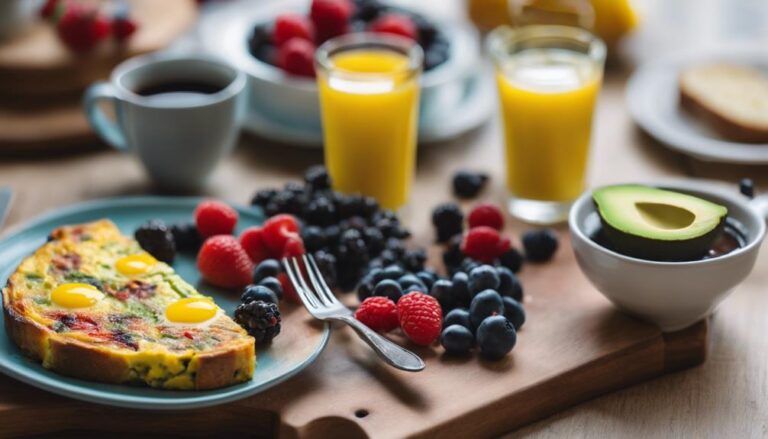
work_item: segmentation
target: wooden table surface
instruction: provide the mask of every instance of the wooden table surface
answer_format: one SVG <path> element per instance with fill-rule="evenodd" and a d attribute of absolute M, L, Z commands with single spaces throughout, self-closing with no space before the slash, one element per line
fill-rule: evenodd
<path fill-rule="evenodd" d="M 510 434 L 509 437 L 768 437 L 768 317 L 768 254 L 764 248 L 755 271 L 720 307 L 711 322 L 711 350 L 707 362 L 700 367 L 671 375 L 587 402 Z M 138 163 L 131 158 L 95 145 L 84 145 L 82 150 L 54 155 L 0 156 L 0 185 L 11 185 L 17 196 L 6 225 L 19 223 L 47 210 L 84 200 L 123 195 L 155 192 Z M 735 185 L 740 177 L 752 177 L 758 184 L 758 188 L 768 188 L 768 168 L 723 165 L 698 162 L 667 150 L 639 131 L 630 120 L 625 107 L 623 91 L 628 68 L 613 68 L 608 74 L 598 105 L 591 161 L 591 185 L 634 180 L 651 180 L 662 177 L 684 177 L 717 179 Z M 452 172 L 461 167 L 485 169 L 494 176 L 488 196 L 501 201 L 503 197 L 502 143 L 499 122 L 495 119 L 480 129 L 447 143 L 422 147 L 419 152 L 418 168 L 411 209 L 407 219 L 417 233 L 428 233 L 429 208 L 439 201 L 431 193 L 443 194 Z M 245 203 L 256 188 L 281 184 L 297 177 L 307 165 L 322 162 L 322 152 L 279 145 L 249 136 L 243 136 L 240 147 L 216 170 L 206 194 Z"/>

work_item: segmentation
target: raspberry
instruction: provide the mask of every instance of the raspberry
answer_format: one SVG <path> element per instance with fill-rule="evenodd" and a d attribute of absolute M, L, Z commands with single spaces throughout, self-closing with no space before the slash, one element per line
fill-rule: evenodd
<path fill-rule="evenodd" d="M 508 238 L 501 238 L 498 243 L 496 252 L 496 256 L 499 257 L 503 254 L 510 250 L 512 246 L 511 244 L 511 240 Z"/>
<path fill-rule="evenodd" d="M 284 273 L 279 273 L 277 278 L 281 285 L 283 292 L 283 297 L 290 301 L 294 303 L 302 303 L 288 276 Z"/>
<path fill-rule="evenodd" d="M 60 0 L 46 0 L 39 12 L 40 16 L 43 18 L 52 18 L 59 13 L 59 11 L 63 6 L 63 2 L 60 2 Z"/>
<path fill-rule="evenodd" d="M 398 327 L 399 323 L 397 307 L 395 303 L 386 297 L 367 297 L 361 304 L 355 312 L 355 318 L 357 319 L 373 330 L 379 332 L 388 332 Z"/>
<path fill-rule="evenodd" d="M 246 252 L 235 237 L 230 235 L 217 235 L 209 238 L 205 241 L 197 257 L 197 266 L 203 278 L 212 285 L 227 288 L 242 288 L 250 283 L 253 271 L 253 263 Z"/>
<path fill-rule="evenodd" d="M 369 30 L 376 33 L 392 34 L 408 38 L 416 41 L 418 37 L 418 30 L 412 19 L 407 16 L 399 14 L 388 14 L 374 21 L 370 26 Z"/>
<path fill-rule="evenodd" d="M 75 4 L 70 4 L 59 21 L 57 29 L 60 39 L 71 49 L 78 52 L 84 52 L 92 49 L 109 35 L 111 27 L 110 21 L 100 15 L 97 11 L 84 8 Z"/>
<path fill-rule="evenodd" d="M 209 237 L 215 235 L 227 235 L 232 233 L 238 220 L 238 213 L 231 207 L 221 202 L 209 200 L 201 202 L 195 210 L 194 215 L 196 225 L 199 232 L 203 237 Z"/>
<path fill-rule="evenodd" d="M 298 38 L 306 40 L 310 42 L 314 42 L 314 26 L 308 18 L 302 15 L 290 13 L 280 15 L 276 18 L 272 35 L 273 43 L 278 47 L 292 38 Z"/>
<path fill-rule="evenodd" d="M 125 17 L 120 17 L 113 20 L 112 26 L 113 34 L 114 38 L 118 41 L 126 41 L 129 37 L 135 33 L 138 27 L 136 23 L 129 18 Z"/>
<path fill-rule="evenodd" d="M 414 343 L 425 346 L 432 344 L 440 336 L 442 327 L 442 310 L 437 300 L 429 295 L 418 292 L 412 292 L 400 298 L 397 304 L 400 325 L 403 331 Z"/>
<path fill-rule="evenodd" d="M 480 203 L 472 209 L 468 216 L 469 229 L 481 226 L 487 226 L 497 230 L 502 230 L 504 225 L 504 219 L 501 210 L 496 205 L 489 203 Z"/>
<path fill-rule="evenodd" d="M 352 3 L 347 0 L 314 0 L 311 5 L 310 16 L 316 30 L 318 42 L 323 42 L 328 39 L 348 32 L 350 19 L 354 9 Z"/>
<path fill-rule="evenodd" d="M 303 242 L 301 238 L 290 238 L 286 243 L 283 249 L 282 258 L 299 257 L 305 254 L 305 248 Z"/>
<path fill-rule="evenodd" d="M 295 76 L 311 77 L 315 77 L 314 58 L 315 47 L 312 43 L 304 39 L 293 37 L 279 47 L 277 55 L 277 65 L 284 71 Z"/>
<path fill-rule="evenodd" d="M 487 226 L 479 226 L 469 230 L 464 239 L 461 245 L 461 250 L 464 255 L 485 263 L 490 263 L 498 256 L 500 237 L 498 231 Z"/>
<path fill-rule="evenodd" d="M 241 245 L 254 263 L 258 263 L 268 258 L 272 255 L 264 241 L 263 229 L 259 227 L 254 226 L 246 229 L 240 234 L 239 241 Z"/>
<path fill-rule="evenodd" d="M 300 239 L 298 222 L 294 216 L 287 214 L 279 214 L 268 219 L 263 226 L 263 236 L 264 240 L 271 253 L 278 255 L 282 255 L 289 240 L 294 239 Z"/>

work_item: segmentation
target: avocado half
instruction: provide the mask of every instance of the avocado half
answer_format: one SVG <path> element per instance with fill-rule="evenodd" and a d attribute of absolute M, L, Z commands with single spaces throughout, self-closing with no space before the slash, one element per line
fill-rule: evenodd
<path fill-rule="evenodd" d="M 639 185 L 616 185 L 601 188 L 593 191 L 593 199 L 602 222 L 604 237 L 608 244 L 616 251 L 625 255 L 643 259 L 659 261 L 686 261 L 695 260 L 705 256 L 722 231 L 728 211 L 725 207 L 697 197 L 677 192 Z"/>

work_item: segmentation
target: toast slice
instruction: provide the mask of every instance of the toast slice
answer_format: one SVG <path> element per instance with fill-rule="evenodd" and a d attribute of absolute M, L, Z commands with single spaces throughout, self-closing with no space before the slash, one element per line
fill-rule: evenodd
<path fill-rule="evenodd" d="M 61 227 L 53 231 L 48 242 L 24 260 L 10 277 L 3 291 L 3 303 L 6 332 L 25 353 L 54 371 L 74 377 L 111 383 L 136 384 L 166 389 L 200 390 L 223 387 L 248 380 L 252 377 L 255 366 L 254 339 L 212 302 L 179 277 L 170 266 L 153 258 L 141 249 L 136 241 L 123 235 L 111 221 L 102 220 L 87 224 Z M 184 307 L 195 302 L 207 312 L 203 317 Z"/>
<path fill-rule="evenodd" d="M 681 106 L 701 118 L 723 137 L 729 140 L 746 143 L 768 143 L 768 75 L 755 68 L 733 64 L 718 63 L 697 65 L 685 69 L 680 73 L 679 84 Z"/>

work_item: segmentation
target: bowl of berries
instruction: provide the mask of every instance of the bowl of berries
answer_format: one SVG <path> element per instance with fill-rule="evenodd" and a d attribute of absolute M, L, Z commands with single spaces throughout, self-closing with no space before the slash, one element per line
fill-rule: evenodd
<path fill-rule="evenodd" d="M 412 39 L 424 49 L 424 59 L 421 94 L 420 126 L 444 122 L 468 96 L 478 71 L 479 37 L 471 25 L 435 20 L 415 11 L 384 3 L 380 0 L 288 0 L 246 7 L 240 2 L 216 9 L 205 15 L 200 28 L 200 41 L 205 48 L 223 57 L 244 71 L 249 77 L 249 114 L 285 127 L 310 132 L 308 138 L 316 142 L 321 136 L 321 123 L 314 63 L 315 49 L 326 40 L 339 35 L 358 32 L 393 34 Z"/>

